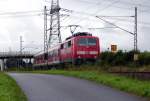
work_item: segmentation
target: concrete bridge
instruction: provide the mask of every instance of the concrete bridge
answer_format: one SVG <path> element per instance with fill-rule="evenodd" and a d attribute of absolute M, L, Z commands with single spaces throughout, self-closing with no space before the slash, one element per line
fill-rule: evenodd
<path fill-rule="evenodd" d="M 33 53 L 27 52 L 0 52 L 1 65 L 0 68 L 1 66 L 1 71 L 4 71 L 2 70 L 7 69 L 5 62 L 7 59 L 15 58 L 16 59 L 30 59 L 30 63 L 32 58 L 33 60 L 34 54 Z"/>

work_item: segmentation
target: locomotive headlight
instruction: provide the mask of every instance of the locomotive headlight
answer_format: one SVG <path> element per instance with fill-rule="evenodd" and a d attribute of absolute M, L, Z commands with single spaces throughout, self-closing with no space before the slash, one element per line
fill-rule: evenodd
<path fill-rule="evenodd" d="M 86 52 L 84 51 L 77 51 L 78 56 L 79 55 L 86 54 Z"/>
<path fill-rule="evenodd" d="M 96 51 L 90 51 L 89 53 L 92 55 L 97 55 L 99 53 Z"/>

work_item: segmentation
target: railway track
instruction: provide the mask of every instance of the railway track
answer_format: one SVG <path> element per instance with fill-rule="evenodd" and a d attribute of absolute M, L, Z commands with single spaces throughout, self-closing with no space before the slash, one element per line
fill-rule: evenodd
<path fill-rule="evenodd" d="M 150 72 L 110 72 L 113 74 L 121 75 L 130 77 L 142 80 L 150 80 Z"/>

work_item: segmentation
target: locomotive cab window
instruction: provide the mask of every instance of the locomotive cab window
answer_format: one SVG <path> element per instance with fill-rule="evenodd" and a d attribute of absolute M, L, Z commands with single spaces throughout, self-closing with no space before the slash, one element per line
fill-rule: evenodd
<path fill-rule="evenodd" d="M 94 38 L 88 38 L 88 45 L 91 46 L 96 45 L 96 39 Z"/>
<path fill-rule="evenodd" d="M 80 38 L 78 41 L 78 45 L 82 46 L 86 46 L 87 44 L 87 39 L 85 38 Z"/>

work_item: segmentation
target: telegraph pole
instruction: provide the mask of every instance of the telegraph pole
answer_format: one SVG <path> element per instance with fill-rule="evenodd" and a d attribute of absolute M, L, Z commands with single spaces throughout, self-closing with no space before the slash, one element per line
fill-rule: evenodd
<path fill-rule="evenodd" d="M 137 7 L 135 7 L 135 22 L 134 35 L 134 61 L 136 62 L 138 59 L 138 54 L 137 51 L 138 53 L 138 48 L 137 39 L 138 41 L 137 36 Z"/>
<path fill-rule="evenodd" d="M 22 41 L 22 36 L 20 36 L 20 60 L 19 65 L 21 68 L 22 62 L 22 57 L 21 59 L 22 54 L 22 50 L 23 50 L 22 46 L 23 40 Z M 21 62 L 21 63 L 20 64 L 20 62 Z"/>
<path fill-rule="evenodd" d="M 22 36 L 20 36 L 20 56 L 22 53 L 22 44 L 23 40 L 22 42 Z"/>
<path fill-rule="evenodd" d="M 134 51 L 137 52 L 138 51 L 137 38 L 137 7 L 135 7 L 135 23 L 134 36 Z"/>

